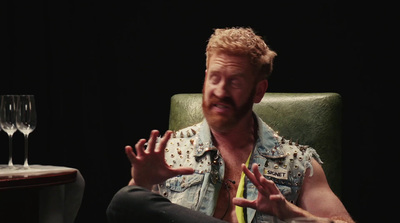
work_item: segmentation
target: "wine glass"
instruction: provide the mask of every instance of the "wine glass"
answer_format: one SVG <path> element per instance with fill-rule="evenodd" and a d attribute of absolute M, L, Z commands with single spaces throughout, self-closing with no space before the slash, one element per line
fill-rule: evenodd
<path fill-rule="evenodd" d="M 13 152 L 12 147 L 12 140 L 13 134 L 17 131 L 16 122 L 16 97 L 13 95 L 2 95 L 1 97 L 0 114 L 0 124 L 2 129 L 8 134 L 9 140 L 9 158 L 8 165 L 9 167 L 13 167 L 12 153 Z"/>
<path fill-rule="evenodd" d="M 37 123 L 36 114 L 36 109 L 34 95 L 20 95 L 18 96 L 17 105 L 17 111 L 16 122 L 17 128 L 20 132 L 24 134 L 25 147 L 25 151 L 24 168 L 29 168 L 28 159 L 28 137 L 31 132 L 35 129 Z"/>

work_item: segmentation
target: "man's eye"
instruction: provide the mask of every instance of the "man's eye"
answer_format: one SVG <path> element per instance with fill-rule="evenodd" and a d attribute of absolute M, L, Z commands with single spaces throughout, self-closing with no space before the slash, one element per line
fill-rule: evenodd
<path fill-rule="evenodd" d="M 219 82 L 220 78 L 217 76 L 211 76 L 210 78 L 210 82 L 213 84 L 217 84 Z"/>
<path fill-rule="evenodd" d="M 236 79 L 232 79 L 234 80 L 231 80 L 231 86 L 235 88 L 240 88 L 241 87 L 241 83 L 240 80 Z"/>

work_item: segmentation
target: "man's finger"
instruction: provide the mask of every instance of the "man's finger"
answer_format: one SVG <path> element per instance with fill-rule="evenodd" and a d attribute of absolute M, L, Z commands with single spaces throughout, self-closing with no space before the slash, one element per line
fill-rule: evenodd
<path fill-rule="evenodd" d="M 164 135 L 161 139 L 158 146 L 155 148 L 155 152 L 157 152 L 164 151 L 170 138 L 171 138 L 172 132 L 173 131 L 167 130 Z"/>
<path fill-rule="evenodd" d="M 262 177 L 263 177 L 260 172 L 258 168 L 258 165 L 255 163 L 252 165 L 253 173 L 258 183 L 260 183 L 261 176 Z"/>
<path fill-rule="evenodd" d="M 245 164 L 243 164 L 241 165 L 242 169 L 242 170 L 251 182 L 257 187 L 261 186 L 260 185 L 258 182 L 258 181 L 252 172 L 247 168 Z"/>
<path fill-rule="evenodd" d="M 131 164 L 135 162 L 136 160 L 136 156 L 133 151 L 132 147 L 128 145 L 129 146 L 125 146 L 125 152 Z"/>
<path fill-rule="evenodd" d="M 264 182 L 267 181 L 268 181 L 260 172 L 258 168 L 258 165 L 254 163 L 252 166 L 253 172 L 253 173 L 257 182 L 257 185 L 255 184 L 259 192 L 263 194 L 263 195 L 268 197 L 274 191 L 272 190 L 271 189 L 271 185 L 269 185 L 269 182 Z M 271 182 L 273 183 L 272 180 Z"/>
<path fill-rule="evenodd" d="M 174 174 L 174 176 L 181 175 L 187 175 L 192 174 L 194 173 L 194 169 L 190 167 L 181 167 L 173 170 Z"/>
<path fill-rule="evenodd" d="M 260 184 L 269 191 L 270 194 L 280 194 L 280 190 L 277 187 L 275 183 L 271 180 L 269 180 L 263 177 L 264 178 L 260 178 Z"/>
<path fill-rule="evenodd" d="M 240 206 L 243 207 L 248 207 L 254 209 L 256 209 L 256 203 L 255 201 L 251 201 L 247 199 L 234 197 L 232 201 L 234 205 Z"/>
<path fill-rule="evenodd" d="M 150 136 L 146 150 L 146 152 L 150 153 L 154 152 L 157 140 L 157 138 L 159 135 L 159 131 L 157 130 L 152 130 Z"/>
<path fill-rule="evenodd" d="M 136 154 L 136 155 L 140 157 L 141 156 L 143 156 L 144 152 L 144 145 L 146 142 L 146 140 L 145 139 L 141 139 L 135 144 Z"/>

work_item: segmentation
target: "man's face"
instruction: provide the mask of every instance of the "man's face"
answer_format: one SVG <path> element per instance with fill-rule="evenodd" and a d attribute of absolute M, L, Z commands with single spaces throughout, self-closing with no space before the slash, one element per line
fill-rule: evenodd
<path fill-rule="evenodd" d="M 217 131 L 224 132 L 232 128 L 247 115 L 251 115 L 255 92 L 255 76 L 251 65 L 247 57 L 221 53 L 215 53 L 209 60 L 208 71 L 207 69 L 203 89 L 203 104 L 202 102 L 204 116 L 207 120 L 210 127 Z"/>

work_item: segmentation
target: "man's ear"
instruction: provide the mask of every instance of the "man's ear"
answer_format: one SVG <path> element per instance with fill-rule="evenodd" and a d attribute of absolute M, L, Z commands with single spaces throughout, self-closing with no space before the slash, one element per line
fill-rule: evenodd
<path fill-rule="evenodd" d="M 259 103 L 262 99 L 264 97 L 266 90 L 267 92 L 268 85 L 268 81 L 267 79 L 263 79 L 257 83 L 255 95 L 253 101 L 255 103 Z"/>
<path fill-rule="evenodd" d="M 207 70 L 206 68 L 205 72 L 203 84 L 202 93 L 204 94 L 205 87 L 207 75 Z"/>

